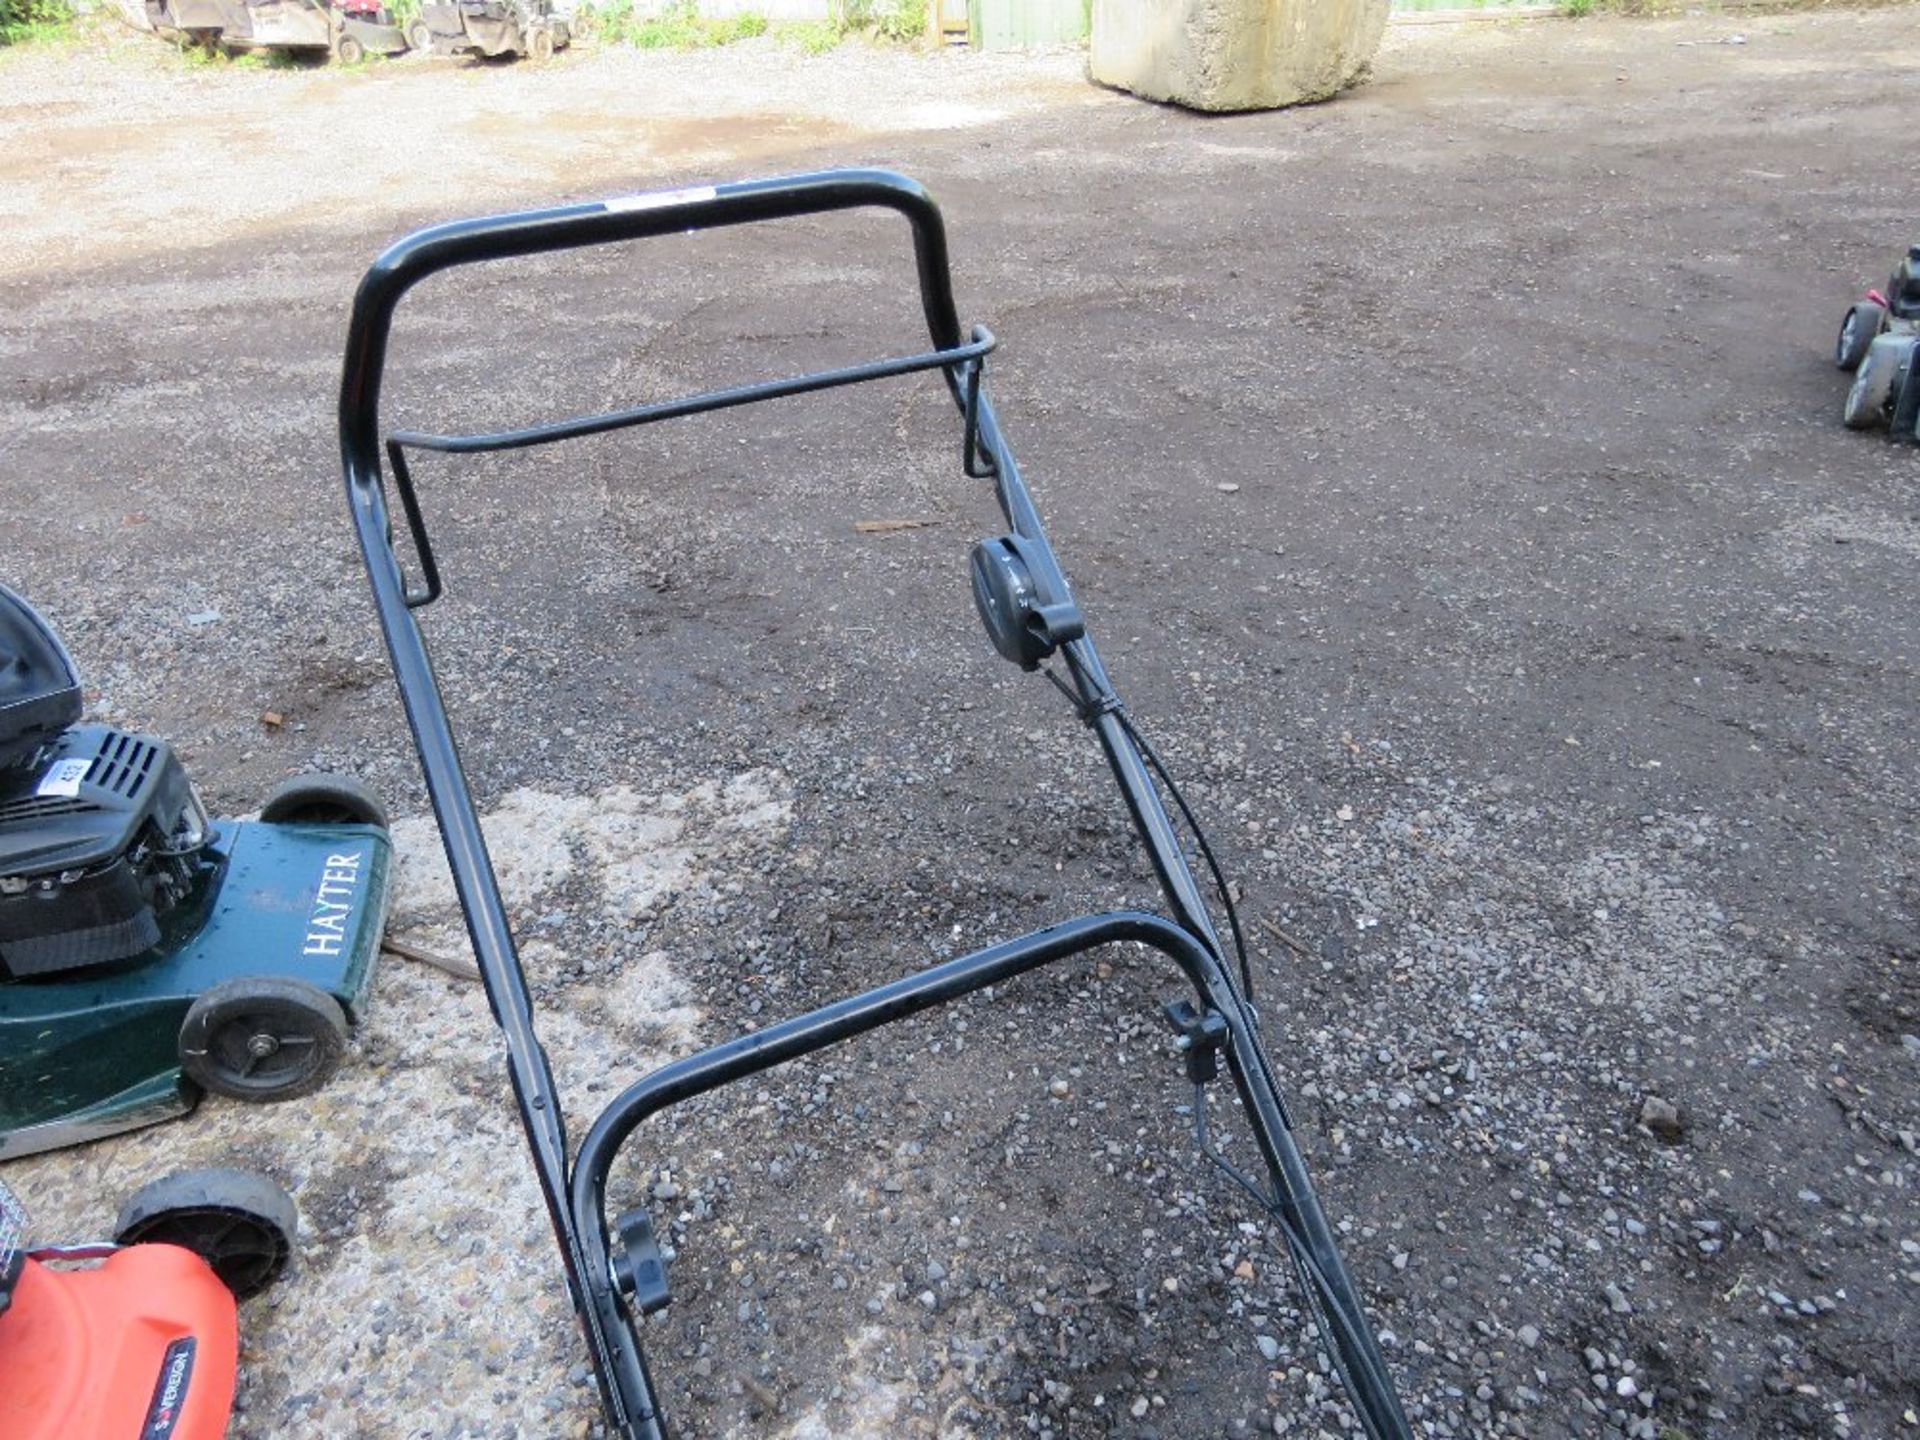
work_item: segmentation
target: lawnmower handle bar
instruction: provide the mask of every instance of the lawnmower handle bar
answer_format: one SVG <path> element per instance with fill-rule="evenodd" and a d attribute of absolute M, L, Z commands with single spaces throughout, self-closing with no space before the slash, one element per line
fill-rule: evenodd
<path fill-rule="evenodd" d="M 871 169 L 827 171 L 667 191 L 452 222 L 416 232 L 391 245 L 373 263 L 356 292 L 349 328 L 339 413 L 343 460 L 349 481 L 377 486 L 379 474 L 378 406 L 391 325 L 398 303 L 410 288 L 439 271 L 467 264 L 534 255 L 660 235 L 858 208 L 882 207 L 902 214 L 912 227 L 921 298 L 929 333 L 936 351 L 955 351 L 963 344 L 952 290 L 945 230 L 937 204 L 922 184 L 894 172 Z"/>
<path fill-rule="evenodd" d="M 1160 797 L 1089 635 L 1066 640 L 1060 647 L 1082 714 L 1104 750 L 1174 917 L 1112 912 L 1052 926 L 687 1057 L 628 1087 L 599 1117 L 572 1167 L 553 1072 L 535 1031 L 532 999 L 423 635 L 410 611 L 439 594 L 438 574 L 403 456 L 407 447 L 458 453 L 511 449 L 917 370 L 939 369 L 964 418 L 967 473 L 994 480 L 999 505 L 1049 590 L 1065 595 L 1066 583 L 980 378 L 993 337 L 982 328 L 962 345 L 939 210 L 923 186 L 892 172 L 853 169 L 712 186 L 451 223 L 404 237 L 376 259 L 354 298 L 340 400 L 341 446 L 348 498 L 381 624 L 493 1015 L 505 1038 L 512 1087 L 610 1419 L 627 1440 L 660 1440 L 666 1433 L 650 1375 L 614 1272 L 604 1211 L 606 1175 L 622 1142 L 645 1117 L 668 1105 L 1072 954 L 1121 940 L 1144 944 L 1173 959 L 1227 1030 L 1226 1058 L 1278 1195 L 1290 1246 L 1321 1281 L 1313 1287 L 1338 1334 L 1342 1375 L 1370 1436 L 1404 1440 L 1410 1431 L 1296 1145 L 1258 1034 L 1258 1018 L 1227 972 L 1219 941 Z M 863 207 L 892 208 L 912 225 L 923 308 L 936 351 L 488 435 L 438 436 L 396 431 L 385 445 L 427 585 L 410 592 L 395 554 L 380 466 L 379 395 L 393 312 L 410 287 L 444 268 L 683 231 Z"/>
<path fill-rule="evenodd" d="M 1129 942 L 1153 949 L 1180 969 L 1204 1004 L 1228 1019 L 1223 1059 L 1246 1108 L 1261 1157 L 1300 1209 L 1289 1220 L 1300 1228 L 1308 1264 L 1345 1271 L 1300 1154 L 1287 1137 L 1289 1126 L 1248 1006 L 1219 957 L 1190 931 L 1163 916 L 1139 911 L 1112 911 L 1072 919 L 993 945 L 679 1059 L 630 1084 L 606 1106 L 584 1140 L 571 1172 L 568 1201 L 585 1260 L 582 1277 L 590 1312 L 582 1317 L 606 1360 L 601 1376 L 606 1400 L 631 1440 L 670 1440 L 653 1381 L 633 1329 L 645 1317 L 629 1315 L 620 1297 L 619 1271 L 613 1266 L 605 1215 L 608 1174 L 623 1144 L 640 1124 L 669 1107 L 906 1018 L 1102 946 Z M 1336 1302 L 1327 1317 L 1370 1356 L 1365 1386 L 1351 1395 L 1369 1435 L 1409 1440 L 1411 1435 L 1357 1300 L 1349 1293 Z"/>

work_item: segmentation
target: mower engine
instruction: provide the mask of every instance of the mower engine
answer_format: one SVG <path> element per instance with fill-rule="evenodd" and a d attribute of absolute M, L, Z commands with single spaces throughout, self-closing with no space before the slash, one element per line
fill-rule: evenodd
<path fill-rule="evenodd" d="M 1887 307 L 1891 316 L 1897 320 L 1920 320 L 1920 244 L 1911 245 L 1907 254 L 1890 276 L 1887 293 Z"/>
<path fill-rule="evenodd" d="M 131 958 L 159 944 L 163 918 L 193 897 L 213 863 L 205 854 L 212 829 L 179 760 L 164 742 L 106 726 L 77 724 L 82 710 L 79 678 L 70 657 L 41 617 L 14 593 L 0 586 L 0 974 L 23 979 Z"/>

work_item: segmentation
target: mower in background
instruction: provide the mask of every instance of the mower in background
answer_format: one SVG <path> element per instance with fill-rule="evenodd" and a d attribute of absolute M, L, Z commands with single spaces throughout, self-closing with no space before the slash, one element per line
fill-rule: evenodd
<path fill-rule="evenodd" d="M 570 11 L 550 0 L 424 0 L 417 17 L 409 23 L 405 36 L 414 49 L 441 54 L 471 54 L 488 57 L 522 54 L 543 62 L 571 43 Z"/>
<path fill-rule="evenodd" d="M 345 64 L 357 63 L 370 54 L 395 55 L 408 49 L 407 37 L 378 0 L 221 0 L 121 0 L 130 23 L 177 43 L 232 50 L 278 50 L 316 55 L 324 51 Z"/>
<path fill-rule="evenodd" d="M 1890 278 L 1885 291 L 1874 289 L 1847 310 L 1836 342 L 1835 359 L 1838 367 L 1855 375 L 1843 408 L 1843 422 L 1851 429 L 1889 428 L 1894 438 L 1911 442 L 1920 440 L 1920 380 L 1915 377 L 1915 359 L 1920 350 L 1920 245 L 1913 245 Z"/>
<path fill-rule="evenodd" d="M 336 1070 L 369 985 L 385 919 L 391 854 L 384 813 L 372 793 L 344 776 L 307 775 L 285 782 L 266 799 L 258 822 L 211 821 L 173 750 L 164 741 L 103 725 L 81 725 L 81 685 L 71 659 L 44 620 L 14 593 L 0 586 L 0 1160 L 86 1141 L 184 1114 L 205 1090 L 254 1102 L 308 1095 Z"/>

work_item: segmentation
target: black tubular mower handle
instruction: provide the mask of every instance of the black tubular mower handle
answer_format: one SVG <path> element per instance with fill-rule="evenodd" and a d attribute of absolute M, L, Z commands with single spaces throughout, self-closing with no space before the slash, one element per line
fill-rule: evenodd
<path fill-rule="evenodd" d="M 621 1145 L 644 1118 L 660 1108 L 1098 945 L 1128 940 L 1157 948 L 1183 968 L 1206 1008 L 1226 1022 L 1226 1057 L 1274 1190 L 1255 1197 L 1282 1222 L 1331 1354 L 1370 1437 L 1409 1440 L 1412 1433 L 1289 1126 L 1248 999 L 1237 990 L 1171 819 L 1089 635 L 1061 646 L 1081 714 L 1097 735 L 1174 917 L 1121 912 L 1069 921 L 878 987 L 689 1056 L 626 1088 L 596 1121 L 572 1167 L 557 1083 L 535 1028 L 533 1000 L 422 632 L 411 611 L 438 593 L 438 580 L 404 455 L 409 448 L 455 454 L 505 450 L 921 370 L 940 370 L 965 422 L 965 473 L 994 480 L 1000 506 L 1047 589 L 1068 592 L 981 380 L 981 363 L 995 342 L 984 329 L 963 345 L 952 292 L 944 227 L 933 199 L 918 183 L 888 171 L 854 169 L 686 189 L 445 224 L 396 242 L 374 262 L 355 296 L 339 401 L 347 496 L 378 614 L 489 1000 L 504 1041 L 514 1096 L 593 1359 L 612 1432 L 631 1440 L 664 1440 L 668 1433 L 641 1342 L 640 1316 L 626 1302 L 605 1213 L 607 1179 Z M 384 443 L 426 584 L 417 594 L 403 576 L 383 485 L 379 400 L 393 313 L 410 287 L 445 268 L 666 234 L 870 206 L 904 215 L 913 231 L 923 307 L 935 352 L 716 391 L 512 431 L 462 437 L 395 432 Z"/>
<path fill-rule="evenodd" d="M 379 397 L 393 315 L 402 296 L 416 284 L 439 271 L 463 265 L 661 235 L 849 209 L 879 207 L 900 212 L 912 225 L 922 303 L 935 349 L 956 349 L 963 343 L 953 295 L 944 225 L 936 202 L 920 183 L 894 172 L 872 169 L 819 172 L 659 192 L 453 222 L 416 232 L 390 246 L 375 260 L 356 292 L 349 328 L 339 413 L 343 462 L 350 484 L 377 485 L 380 474 L 378 424 Z"/>

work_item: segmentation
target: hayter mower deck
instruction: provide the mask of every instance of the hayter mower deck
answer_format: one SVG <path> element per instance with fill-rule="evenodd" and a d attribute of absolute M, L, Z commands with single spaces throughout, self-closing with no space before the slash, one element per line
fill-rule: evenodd
<path fill-rule="evenodd" d="M 882 171 L 837 171 L 668 192 L 446 224 L 408 236 L 380 255 L 358 289 L 351 320 L 339 407 L 346 490 L 385 637 L 493 1012 L 503 1032 L 516 1099 L 611 1422 L 629 1440 L 661 1440 L 668 1432 L 642 1348 L 642 1319 L 670 1301 L 662 1256 L 643 1208 L 607 1220 L 607 1177 L 619 1151 L 644 1120 L 673 1105 L 1059 960 L 1122 941 L 1155 948 L 1184 973 L 1196 997 L 1167 1007 L 1196 1088 L 1215 1078 L 1224 1057 L 1266 1165 L 1271 1194 L 1229 1169 L 1280 1224 L 1328 1348 L 1367 1433 L 1378 1440 L 1411 1436 L 1369 1323 L 1314 1192 L 1259 1039 L 1246 956 L 1224 884 L 1220 887 L 1241 962 L 1236 980 L 1164 803 L 1157 774 L 1191 826 L 1193 817 L 1133 724 L 1106 674 L 981 382 L 994 336 L 981 326 L 963 338 L 953 299 L 943 221 L 931 196 L 913 180 Z M 457 455 L 517 449 L 916 371 L 939 371 L 961 415 L 964 472 L 990 481 L 1011 532 L 976 545 L 971 562 L 975 602 L 996 649 L 1028 671 L 1057 660 L 1046 672 L 1098 739 L 1158 879 L 1169 913 L 1107 912 L 1049 926 L 685 1057 L 631 1083 L 594 1121 L 572 1166 L 554 1077 L 537 1039 L 530 995 L 415 611 L 443 590 L 406 457 L 411 449 Z M 396 305 L 417 282 L 452 267 L 688 231 L 863 207 L 893 209 L 911 224 L 931 351 L 493 434 L 446 436 L 400 431 L 386 437 L 385 454 L 420 573 L 415 584 L 402 572 L 383 473 L 378 398 Z"/>
<path fill-rule="evenodd" d="M 83 724 L 80 672 L 44 617 L 0 585 L 0 1160 L 95 1139 L 186 1113 L 205 1090 L 255 1103 L 299 1098 L 324 1083 L 340 1060 L 367 991 L 384 924 L 391 854 L 383 810 L 373 794 L 347 776 L 293 776 L 265 798 L 258 821 L 212 821 L 167 741 L 101 724 Z"/>

